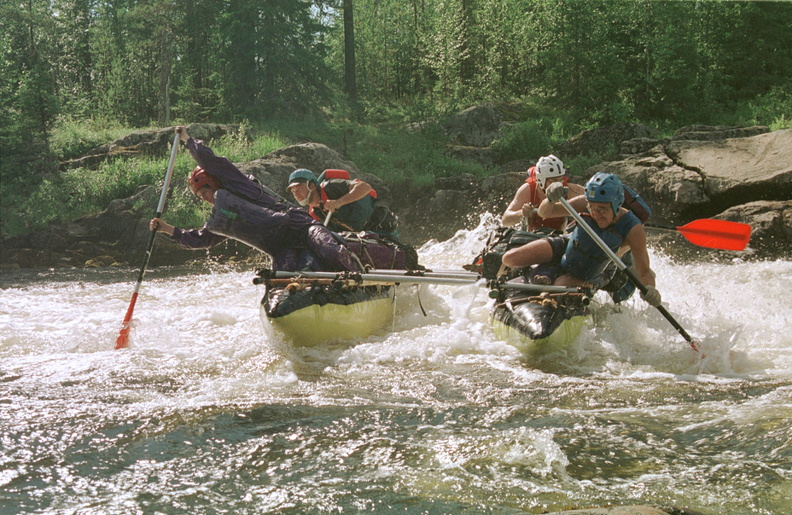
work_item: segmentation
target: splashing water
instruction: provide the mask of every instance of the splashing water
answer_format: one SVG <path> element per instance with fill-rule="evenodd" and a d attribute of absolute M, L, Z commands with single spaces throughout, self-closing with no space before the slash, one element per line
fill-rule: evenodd
<path fill-rule="evenodd" d="M 494 336 L 489 326 L 490 301 L 482 285 L 404 287 L 398 291 L 394 325 L 389 331 L 361 340 L 297 350 L 261 325 L 257 308 L 263 289 L 252 285 L 252 272 L 167 269 L 149 271 L 138 299 L 129 350 L 112 350 L 136 275 L 130 270 L 3 271 L 0 296 L 0 497 L 7 512 L 119 513 L 393 511 L 541 512 L 607 504 L 682 506 L 710 513 L 788 513 L 792 502 L 792 304 L 788 295 L 792 266 L 789 260 L 678 263 L 660 248 L 649 251 L 666 308 L 703 346 L 697 355 L 662 316 L 636 297 L 616 308 L 597 293 L 593 320 L 567 349 L 530 358 Z M 419 249 L 422 263 L 436 269 L 459 269 L 479 252 L 497 219 L 486 214 L 477 228 Z"/>

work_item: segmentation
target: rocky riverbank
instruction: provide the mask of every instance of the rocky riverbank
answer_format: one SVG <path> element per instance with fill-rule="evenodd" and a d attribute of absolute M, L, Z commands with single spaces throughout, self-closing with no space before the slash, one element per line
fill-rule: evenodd
<path fill-rule="evenodd" d="M 765 126 L 744 128 L 692 126 L 680 129 L 672 138 L 656 139 L 654 130 L 641 125 L 625 124 L 581 133 L 554 150 L 563 159 L 609 148 L 618 148 L 618 155 L 587 170 L 572 170 L 572 181 L 583 183 L 598 170 L 615 173 L 640 193 L 654 209 L 653 223 L 682 225 L 694 219 L 711 217 L 747 223 L 754 228 L 748 256 L 767 258 L 792 255 L 792 130 L 770 132 Z M 357 166 L 327 146 L 313 142 L 287 147 L 238 166 L 277 192 L 284 192 L 289 173 L 300 166 L 314 170 L 341 168 L 370 183 L 401 218 L 403 240 L 417 246 L 430 239 L 446 239 L 460 229 L 475 227 L 482 212 L 502 213 L 523 180 L 530 162 L 515 162 L 500 164 L 499 173 L 483 179 L 465 175 L 437 180 L 434 187 L 397 191 L 377 177 L 360 171 Z M 147 242 L 149 220 L 160 193 L 154 186 L 143 186 L 130 198 L 114 200 L 104 211 L 66 223 L 53 224 L 46 230 L 0 241 L 0 268 L 69 267 L 139 265 Z M 463 158 L 498 163 L 496 152 L 490 147 L 500 124 L 492 105 L 464 111 L 445 126 L 449 137 L 448 154 Z M 89 166 L 117 155 L 167 154 L 173 128 L 135 133 L 102 147 L 80 159 L 61 166 Z M 150 266 L 180 264 L 197 259 L 264 261 L 263 255 L 231 241 L 209 251 L 185 251 L 160 235 Z M 194 124 L 188 127 L 191 134 L 208 141 L 239 128 L 234 126 Z M 172 188 L 171 195 L 188 195 L 178 178 Z M 659 244 L 674 243 L 675 234 L 656 235 Z"/>

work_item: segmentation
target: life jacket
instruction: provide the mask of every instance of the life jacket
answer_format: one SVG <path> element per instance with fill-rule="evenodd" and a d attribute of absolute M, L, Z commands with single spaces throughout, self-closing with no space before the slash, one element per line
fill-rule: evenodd
<path fill-rule="evenodd" d="M 642 197 L 634 190 L 628 186 L 623 184 L 624 194 L 624 199 L 623 206 L 633 212 L 639 219 L 643 223 L 647 222 L 651 216 L 652 210 Z"/>
<path fill-rule="evenodd" d="M 598 287 L 602 285 L 602 273 L 609 262 L 609 258 L 592 238 L 583 229 L 578 227 L 571 234 L 564 254 L 561 260 L 561 266 L 564 271 L 577 278 L 593 284 Z M 614 253 L 618 251 L 631 229 L 641 223 L 637 216 L 629 210 L 615 223 L 604 229 L 600 229 L 589 213 L 582 213 L 581 217 L 607 245 Z"/>
<path fill-rule="evenodd" d="M 558 231 L 562 231 L 566 225 L 566 216 L 561 217 L 543 218 L 535 215 L 530 228 L 533 229 L 542 227 Z M 537 207 L 541 201 L 538 195 L 538 184 L 536 176 L 536 167 L 534 166 L 528 169 L 527 177 L 525 181 L 529 186 L 530 195 L 529 196 L 529 202 Z M 570 180 L 565 176 L 563 179 L 563 185 L 566 186 Z"/>

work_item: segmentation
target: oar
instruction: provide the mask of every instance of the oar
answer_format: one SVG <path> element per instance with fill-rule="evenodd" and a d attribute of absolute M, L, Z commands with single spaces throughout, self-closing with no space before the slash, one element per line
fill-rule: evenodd
<path fill-rule="evenodd" d="M 346 280 L 354 278 L 367 282 L 398 284 L 466 285 L 476 284 L 479 280 L 477 277 L 467 278 L 433 277 L 426 277 L 409 275 L 404 272 L 400 275 L 396 274 L 378 274 L 364 273 L 351 276 L 335 272 L 322 272 L 302 271 L 298 272 L 288 271 L 273 271 L 255 279 L 253 284 L 264 284 L 270 278 L 279 279 L 289 278 L 300 279 L 329 279 Z M 496 287 L 501 288 L 540 293 L 584 293 L 590 290 L 586 288 L 531 284 L 509 283 L 501 283 Z"/>
<path fill-rule="evenodd" d="M 567 211 L 576 221 L 579 227 L 585 230 L 589 235 L 606 254 L 616 266 L 626 274 L 629 279 L 642 293 L 646 294 L 647 288 L 639 279 L 633 271 L 629 269 L 607 245 L 564 198 L 560 198 L 559 201 Z M 662 304 L 655 307 L 672 325 L 685 339 L 691 346 L 694 350 L 698 351 L 698 345 L 693 339 L 665 308 Z"/>
<path fill-rule="evenodd" d="M 142 281 L 151 256 L 156 234 L 156 228 L 151 231 L 147 247 L 145 252 L 143 261 L 131 299 L 129 306 L 123 321 L 121 330 L 116 342 L 115 349 L 120 349 L 128 347 L 128 342 L 132 316 Z M 163 209 L 169 186 L 170 180 L 172 175 L 180 137 L 178 128 L 174 137 L 171 152 L 164 183 L 157 208 L 154 218 L 161 218 Z"/>
<path fill-rule="evenodd" d="M 713 219 L 700 219 L 679 227 L 659 225 L 648 223 L 644 223 L 645 227 L 662 230 L 680 232 L 689 242 L 702 247 L 726 250 L 735 250 L 740 251 L 745 249 L 750 239 L 752 228 L 749 224 Z"/>
<path fill-rule="evenodd" d="M 327 227 L 329 222 L 331 218 L 333 213 L 332 211 L 328 211 L 327 215 L 323 223 L 323 225 Z"/>

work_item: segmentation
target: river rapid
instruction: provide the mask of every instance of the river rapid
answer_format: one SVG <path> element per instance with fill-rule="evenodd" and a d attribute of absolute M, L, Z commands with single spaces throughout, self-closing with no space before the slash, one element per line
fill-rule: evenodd
<path fill-rule="evenodd" d="M 566 350 L 528 356 L 492 335 L 488 317 L 491 301 L 481 286 L 409 286 L 398 290 L 394 325 L 387 332 L 361 340 L 298 350 L 264 328 L 257 309 L 264 288 L 252 285 L 253 272 L 211 267 L 199 270 L 164 268 L 147 272 L 136 307 L 129 349 L 113 349 L 138 273 L 129 269 L 3 271 L 0 283 L 0 513 L 88 514 L 265 513 L 541 513 L 596 506 L 639 504 L 687 508 L 709 514 L 790 514 L 792 506 L 792 260 L 748 261 L 736 255 L 717 260 L 677 260 L 655 247 L 650 252 L 666 308 L 702 345 L 702 354 L 696 353 L 661 315 L 636 297 L 616 308 L 597 295 L 593 320 Z M 457 269 L 480 250 L 493 219 L 485 219 L 479 227 L 442 242 L 429 242 L 418 251 L 423 265 Z"/>

